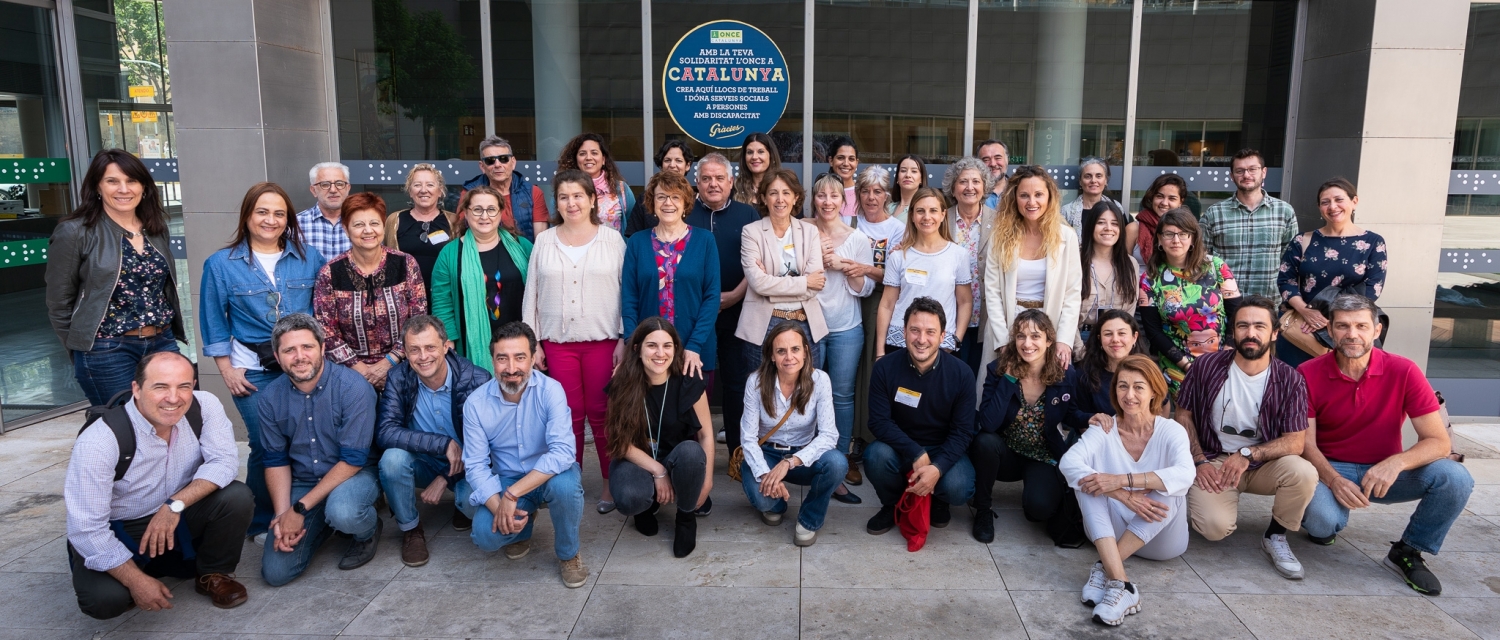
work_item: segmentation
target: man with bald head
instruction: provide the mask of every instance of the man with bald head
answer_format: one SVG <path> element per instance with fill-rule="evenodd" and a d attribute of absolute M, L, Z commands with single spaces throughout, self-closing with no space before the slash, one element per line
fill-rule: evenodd
<path fill-rule="evenodd" d="M 219 400 L 207 392 L 194 392 L 195 371 L 191 362 L 177 351 L 151 353 L 138 363 L 131 398 L 110 408 L 81 432 L 72 451 L 64 488 L 70 568 L 80 610 L 98 619 L 113 618 L 136 606 L 150 613 L 172 608 L 173 594 L 158 577 L 195 578 L 195 590 L 220 608 L 232 608 L 247 602 L 247 590 L 233 578 L 253 511 L 253 499 L 247 486 L 237 480 L 238 458 L 232 427 Z"/>

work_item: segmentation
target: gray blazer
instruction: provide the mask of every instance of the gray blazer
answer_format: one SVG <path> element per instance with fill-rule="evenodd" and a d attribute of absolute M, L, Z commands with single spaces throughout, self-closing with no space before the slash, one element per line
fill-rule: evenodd
<path fill-rule="evenodd" d="M 68 219 L 59 223 L 51 236 L 45 273 L 46 291 L 45 300 L 50 322 L 59 340 L 68 350 L 85 352 L 91 349 L 119 278 L 123 255 L 121 249 L 125 231 L 106 215 L 102 215 L 92 228 L 86 227 L 82 219 Z M 177 340 L 187 340 L 177 293 L 174 269 L 168 268 L 165 295 L 173 310 L 172 329 Z M 168 236 L 146 236 L 147 241 L 171 263 L 172 257 Z"/>

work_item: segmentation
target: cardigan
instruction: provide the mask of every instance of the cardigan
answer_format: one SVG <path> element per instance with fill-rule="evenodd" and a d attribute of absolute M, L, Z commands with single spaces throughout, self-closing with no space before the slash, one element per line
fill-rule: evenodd
<path fill-rule="evenodd" d="M 533 329 L 538 340 L 562 343 L 583 342 L 617 339 L 621 337 L 620 284 L 626 245 L 620 233 L 604 225 L 598 225 L 596 237 L 588 247 L 580 263 L 575 263 L 564 254 L 554 226 L 538 234 L 529 262 L 529 281 L 523 297 L 522 320 Z"/>
<path fill-rule="evenodd" d="M 1052 321 L 1056 331 L 1056 343 L 1073 346 L 1078 331 L 1081 300 L 1082 267 L 1079 255 L 1079 245 L 1076 233 L 1067 224 L 1060 224 L 1062 249 L 1047 257 L 1046 284 L 1042 309 Z M 1008 343 L 1011 324 L 1022 309 L 1016 302 L 1017 268 L 1005 269 L 999 259 L 990 259 L 984 265 L 984 295 L 987 312 L 980 374 L 977 383 L 982 391 L 988 363 L 996 359 L 996 350 Z"/>
<path fill-rule="evenodd" d="M 997 216 L 997 211 L 981 204 L 980 216 L 977 221 L 979 225 L 976 251 L 971 254 L 971 268 L 973 279 L 971 286 L 973 298 L 970 325 L 974 327 L 984 326 L 986 321 L 987 307 L 984 303 L 984 285 L 983 281 L 989 258 L 989 249 Z M 956 205 L 948 210 L 945 222 L 953 236 L 955 243 L 968 250 L 970 249 L 958 240 L 958 222 L 960 218 Z"/>
<path fill-rule="evenodd" d="M 677 329 L 684 347 L 700 355 L 704 370 L 715 370 L 717 346 L 715 329 L 720 299 L 720 259 L 713 235 L 700 228 L 693 227 L 689 235 L 673 287 L 676 311 L 673 324 Z M 647 230 L 634 234 L 627 240 L 620 289 L 622 329 L 624 336 L 630 336 L 642 320 L 659 315 L 660 282 L 652 242 L 655 231 Z"/>
<path fill-rule="evenodd" d="M 773 311 L 777 303 L 800 303 L 807 317 L 813 343 L 820 340 L 829 333 L 816 291 L 808 288 L 806 275 L 824 272 L 821 237 L 818 227 L 808 222 L 792 219 L 786 237 L 795 247 L 801 276 L 775 276 L 768 271 L 767 266 L 781 263 L 783 249 L 776 236 L 770 218 L 764 218 L 741 228 L 740 262 L 748 284 L 735 336 L 754 345 L 762 345 L 771 321 Z"/>

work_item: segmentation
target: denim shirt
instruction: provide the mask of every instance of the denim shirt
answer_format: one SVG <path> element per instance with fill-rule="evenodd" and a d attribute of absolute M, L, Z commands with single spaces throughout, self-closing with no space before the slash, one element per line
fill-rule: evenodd
<path fill-rule="evenodd" d="M 211 357 L 228 356 L 231 352 L 231 338 L 246 344 L 263 343 L 270 340 L 272 327 L 279 318 L 297 312 L 312 313 L 312 301 L 315 277 L 324 260 L 315 248 L 304 245 L 301 256 L 289 246 L 277 263 L 274 287 L 245 243 L 217 251 L 205 261 L 200 287 L 199 320 L 204 355 Z"/>
<path fill-rule="evenodd" d="M 317 483 L 340 461 L 360 468 L 375 463 L 370 457 L 374 440 L 375 394 L 372 386 L 359 374 L 344 366 L 326 361 L 312 393 L 305 393 L 295 387 L 288 376 L 279 377 L 259 391 L 257 401 L 261 424 L 260 435 L 265 452 L 264 463 L 267 468 L 290 467 L 293 481 Z"/>

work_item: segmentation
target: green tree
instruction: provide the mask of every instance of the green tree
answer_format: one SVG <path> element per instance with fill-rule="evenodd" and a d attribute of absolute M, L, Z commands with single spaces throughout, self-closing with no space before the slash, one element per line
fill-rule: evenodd
<path fill-rule="evenodd" d="M 466 113 L 463 96 L 477 75 L 470 57 L 464 50 L 460 36 L 438 11 L 409 12 L 401 0 L 375 0 L 373 4 L 376 46 L 379 53 L 381 104 L 398 106 L 404 117 L 422 122 L 424 155 L 434 153 L 431 139 L 440 124 L 456 128 L 456 119 Z"/>
<path fill-rule="evenodd" d="M 150 85 L 156 88 L 156 103 L 170 103 L 170 80 L 162 31 L 162 20 L 159 0 L 113 0 L 121 65 L 131 86 Z"/>

